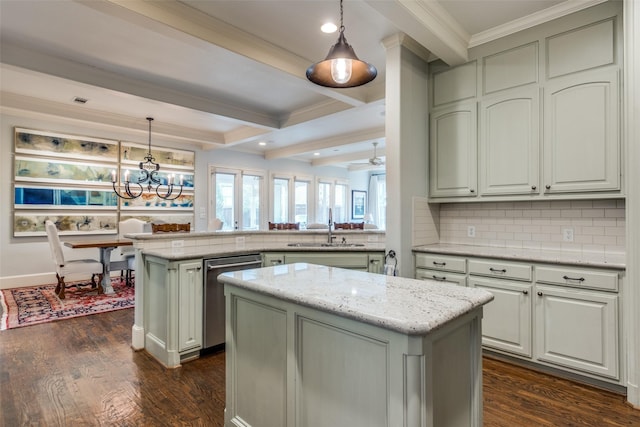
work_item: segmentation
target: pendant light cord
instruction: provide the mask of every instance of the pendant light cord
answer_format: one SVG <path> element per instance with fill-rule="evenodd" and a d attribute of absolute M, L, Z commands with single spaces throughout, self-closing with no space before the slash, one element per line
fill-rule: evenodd
<path fill-rule="evenodd" d="M 340 0 L 340 33 L 343 33 L 345 28 L 343 24 L 343 0 Z"/>

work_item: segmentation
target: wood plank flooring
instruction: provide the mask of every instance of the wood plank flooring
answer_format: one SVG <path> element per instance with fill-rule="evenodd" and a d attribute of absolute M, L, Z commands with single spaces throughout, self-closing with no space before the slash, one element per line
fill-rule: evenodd
<path fill-rule="evenodd" d="M 201 426 L 214 427 L 223 425 L 224 397 L 224 353 L 213 354 L 185 364 L 181 368 L 169 370 L 162 367 L 144 351 L 135 352 L 130 349 L 131 326 L 133 321 L 133 310 L 128 309 L 0 332 L 0 426 Z M 626 405 L 622 396 L 535 372 L 497 360 L 484 359 L 484 426 L 640 426 L 640 412 Z"/>

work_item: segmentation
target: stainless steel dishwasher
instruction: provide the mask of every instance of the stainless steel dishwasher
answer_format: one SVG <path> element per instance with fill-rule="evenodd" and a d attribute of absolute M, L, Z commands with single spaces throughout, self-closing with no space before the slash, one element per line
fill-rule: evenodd
<path fill-rule="evenodd" d="M 204 304 L 203 313 L 203 329 L 204 341 L 203 350 L 209 349 L 213 350 L 222 349 L 225 342 L 225 308 L 224 285 L 218 282 L 217 276 L 222 273 L 231 271 L 242 270 L 262 267 L 261 254 L 253 254 L 212 258 L 204 260 L 205 270 Z"/>

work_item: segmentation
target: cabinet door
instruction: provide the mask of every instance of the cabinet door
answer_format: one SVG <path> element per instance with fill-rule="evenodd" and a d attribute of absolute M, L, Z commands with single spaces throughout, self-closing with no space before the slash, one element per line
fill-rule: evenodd
<path fill-rule="evenodd" d="M 537 87 L 523 89 L 512 90 L 505 94 L 484 99 L 481 104 L 479 154 L 480 194 L 492 195 L 497 194 L 539 194 L 539 93 Z"/>
<path fill-rule="evenodd" d="M 455 285 L 466 287 L 466 275 L 434 270 L 425 269 L 417 268 L 415 271 L 415 278 L 423 280 L 434 280 L 444 282 L 451 283 Z"/>
<path fill-rule="evenodd" d="M 475 101 L 471 101 L 435 111 L 431 114 L 430 127 L 430 161 L 430 197 L 467 197 L 476 195 L 477 179 L 477 105 Z"/>
<path fill-rule="evenodd" d="M 179 268 L 178 301 L 178 351 L 193 350 L 201 347 L 202 343 L 202 326 L 203 320 L 202 316 L 203 304 L 203 288 L 202 261 L 194 262 L 180 263 Z"/>
<path fill-rule="evenodd" d="M 619 379 L 618 360 L 618 324 L 617 295 L 593 291 L 594 292 L 551 286 L 542 286 L 536 285 L 535 316 L 536 332 L 535 359 L 615 379 Z"/>
<path fill-rule="evenodd" d="M 381 274 L 383 273 L 384 258 L 384 254 L 368 254 L 369 263 L 368 272 L 372 273 Z"/>
<path fill-rule="evenodd" d="M 284 264 L 284 254 L 282 253 L 264 253 L 262 254 L 263 262 L 263 267 L 268 267 L 276 265 Z"/>
<path fill-rule="evenodd" d="M 618 73 L 614 70 L 606 70 L 586 73 L 581 77 L 574 76 L 550 81 L 545 91 L 544 181 L 546 193 L 620 190 L 620 163 Z"/>
<path fill-rule="evenodd" d="M 368 262 L 368 257 L 367 253 L 361 252 L 347 253 L 349 252 L 322 252 L 318 253 L 314 252 L 293 252 L 285 254 L 284 261 L 288 264 L 299 262 L 309 263 L 328 266 L 364 271 L 368 271 L 369 267 Z"/>
<path fill-rule="evenodd" d="M 474 276 L 469 276 L 469 286 L 484 289 L 493 294 L 494 300 L 484 306 L 482 325 L 482 342 L 484 346 L 528 357 L 532 355 L 531 347 L 532 323 L 531 293 L 532 285 L 528 283 L 520 283 L 504 280 L 496 279 L 478 278 Z"/>

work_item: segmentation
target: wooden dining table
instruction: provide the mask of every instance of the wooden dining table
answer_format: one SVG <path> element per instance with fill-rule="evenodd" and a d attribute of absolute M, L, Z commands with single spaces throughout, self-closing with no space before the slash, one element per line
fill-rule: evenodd
<path fill-rule="evenodd" d="M 102 286 L 105 294 L 110 294 L 114 293 L 110 278 L 111 259 L 111 251 L 117 247 L 133 245 L 133 240 L 119 239 L 102 239 L 78 241 L 65 241 L 64 245 L 68 247 L 76 249 L 97 248 L 100 250 L 100 261 L 103 266 L 103 271 Z"/>

